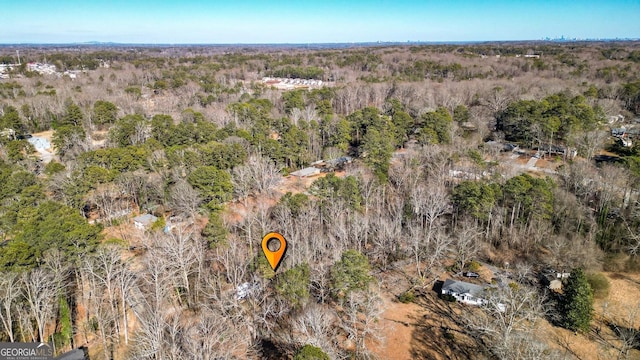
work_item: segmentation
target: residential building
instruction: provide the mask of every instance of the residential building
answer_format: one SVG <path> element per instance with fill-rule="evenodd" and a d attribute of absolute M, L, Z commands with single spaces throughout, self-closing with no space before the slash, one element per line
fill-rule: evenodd
<path fill-rule="evenodd" d="M 149 214 L 145 214 L 137 217 L 133 219 L 134 223 L 134 225 L 137 229 L 144 230 L 152 225 L 158 219 L 156 216 Z"/>
<path fill-rule="evenodd" d="M 442 286 L 442 295 L 450 295 L 460 302 L 471 305 L 487 305 L 487 300 L 483 296 L 485 288 L 484 286 L 474 284 L 461 281 L 457 281 L 452 279 L 447 279 Z"/>

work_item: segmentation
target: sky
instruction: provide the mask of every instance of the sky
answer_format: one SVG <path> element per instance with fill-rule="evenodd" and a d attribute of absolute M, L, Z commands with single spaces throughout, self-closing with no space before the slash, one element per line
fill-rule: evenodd
<path fill-rule="evenodd" d="M 372 1 L 300 0 L 292 1 L 270 0 L 184 0 L 180 1 L 144 0 L 0 0 L 0 43 L 66 43 L 95 41 L 104 42 L 160 44 L 185 44 L 338 43 L 361 42 L 450 41 L 537 40 L 547 38 L 607 39 L 622 38 L 640 38 L 640 0 L 610 0 L 602 1 L 580 0 L 494 0 L 382 0 Z"/>

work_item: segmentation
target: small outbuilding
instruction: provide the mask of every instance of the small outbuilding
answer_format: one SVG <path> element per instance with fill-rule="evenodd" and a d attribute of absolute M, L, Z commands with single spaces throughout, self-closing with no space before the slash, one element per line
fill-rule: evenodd
<path fill-rule="evenodd" d="M 158 219 L 156 216 L 149 214 L 145 214 L 134 218 L 133 221 L 134 221 L 134 225 L 137 229 L 144 230 L 153 224 Z"/>
<path fill-rule="evenodd" d="M 560 291 L 563 286 L 563 280 L 568 278 L 570 276 L 570 272 L 562 271 L 557 271 L 553 269 L 544 269 L 540 274 L 540 278 L 543 284 L 549 289 L 555 291 Z"/>
<path fill-rule="evenodd" d="M 317 175 L 321 173 L 321 169 L 314 167 L 308 167 L 291 173 L 290 175 L 297 177 L 303 178 L 304 177 L 309 177 Z"/>

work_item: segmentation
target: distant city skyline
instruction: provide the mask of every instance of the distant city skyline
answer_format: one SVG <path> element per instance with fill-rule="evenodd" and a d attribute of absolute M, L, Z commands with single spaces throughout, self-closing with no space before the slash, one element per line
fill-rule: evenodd
<path fill-rule="evenodd" d="M 352 42 L 441 42 L 538 40 L 547 38 L 590 39 L 640 38 L 640 0 L 583 1 L 529 1 L 509 0 L 491 1 L 473 0 L 429 1 L 387 0 L 367 1 L 277 1 L 243 0 L 235 1 L 210 1 L 200 0 L 168 1 L 84 0 L 48 1 L 23 0 L 3 3 L 0 13 L 0 43 L 50 43 L 101 42 L 167 44 L 177 43 L 200 44 L 347 43 Z"/>

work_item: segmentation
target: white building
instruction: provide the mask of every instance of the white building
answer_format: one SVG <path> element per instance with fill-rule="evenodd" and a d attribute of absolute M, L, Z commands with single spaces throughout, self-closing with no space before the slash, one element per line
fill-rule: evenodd
<path fill-rule="evenodd" d="M 149 214 L 145 214 L 137 217 L 133 219 L 135 227 L 140 230 L 144 230 L 153 224 L 158 219 L 156 216 Z"/>
<path fill-rule="evenodd" d="M 484 287 L 482 286 L 465 282 L 452 280 L 453 279 L 447 279 L 442 286 L 442 295 L 452 295 L 457 301 L 471 305 L 487 305 L 487 300 L 481 296 L 484 291 Z"/>

